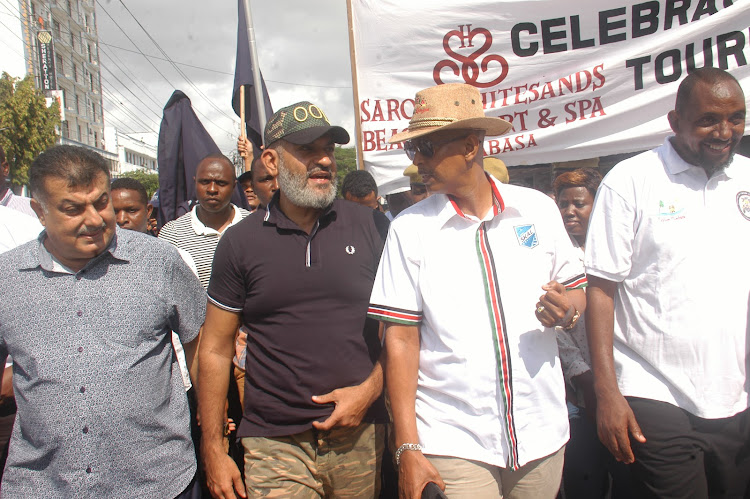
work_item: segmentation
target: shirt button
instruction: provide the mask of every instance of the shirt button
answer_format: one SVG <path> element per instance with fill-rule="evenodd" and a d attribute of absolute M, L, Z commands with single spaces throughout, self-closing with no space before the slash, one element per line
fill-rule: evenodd
<path fill-rule="evenodd" d="M 85 427 L 83 427 L 82 431 L 85 435 L 86 434 L 89 432 L 89 429 L 86 425 Z"/>
<path fill-rule="evenodd" d="M 80 317 L 83 315 L 83 312 L 80 310 L 77 311 L 77 316 Z"/>
<path fill-rule="evenodd" d="M 85 393 L 86 389 L 85 386 L 81 386 L 79 391 L 81 392 L 79 393 Z"/>
<path fill-rule="evenodd" d="M 86 471 L 86 473 L 90 474 L 92 472 L 92 468 L 91 467 L 87 467 L 85 471 Z"/>
<path fill-rule="evenodd" d="M 78 347 L 78 352 L 81 353 L 79 352 L 83 352 L 84 348 L 81 346 Z"/>

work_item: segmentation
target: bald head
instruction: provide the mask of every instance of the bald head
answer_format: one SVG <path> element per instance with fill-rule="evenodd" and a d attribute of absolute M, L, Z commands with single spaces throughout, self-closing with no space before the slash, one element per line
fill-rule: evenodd
<path fill-rule="evenodd" d="M 723 83 L 727 83 L 731 86 L 735 86 L 742 92 L 740 84 L 733 75 L 726 71 L 721 69 L 710 67 L 706 67 L 693 70 L 679 85 L 676 97 L 675 110 L 678 113 L 682 113 L 688 108 L 694 90 L 697 84 L 702 83 L 709 87 L 713 87 Z"/>
<path fill-rule="evenodd" d="M 232 180 L 236 180 L 235 168 L 231 161 L 225 156 L 221 154 L 213 154 L 203 158 L 199 163 L 196 172 L 196 179 L 200 176 L 201 170 L 211 164 L 221 165 L 222 169 L 224 169 L 227 176 L 231 177 Z"/>

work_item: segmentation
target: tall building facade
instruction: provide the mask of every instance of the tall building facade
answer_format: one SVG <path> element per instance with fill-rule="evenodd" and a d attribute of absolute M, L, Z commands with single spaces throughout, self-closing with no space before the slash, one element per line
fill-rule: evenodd
<path fill-rule="evenodd" d="M 41 74 L 38 35 L 39 31 L 51 31 L 54 48 L 54 66 L 57 88 L 61 93 L 64 114 L 60 130 L 63 143 L 75 143 L 104 150 L 104 127 L 100 65 L 95 4 L 95 0 L 19 0 L 19 11 L 21 15 L 27 71 L 35 76 L 38 88 L 44 88 Z"/>

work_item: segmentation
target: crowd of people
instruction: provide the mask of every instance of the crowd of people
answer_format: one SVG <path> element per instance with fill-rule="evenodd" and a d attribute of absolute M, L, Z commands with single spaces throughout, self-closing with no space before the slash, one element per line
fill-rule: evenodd
<path fill-rule="evenodd" d="M 706 68 L 693 71 L 680 85 L 669 121 L 673 132 L 660 147 L 623 161 L 604 177 L 590 167 L 561 174 L 554 182 L 552 195 L 511 184 L 503 162 L 484 156 L 484 139 L 511 131 L 511 123 L 485 115 L 479 91 L 465 84 L 444 84 L 419 91 L 408 128 L 389 139 L 407 153 L 409 188 L 386 195 L 387 213 L 372 175 L 362 170 L 347 175 L 338 194 L 334 148 L 351 140 L 316 104 L 305 101 L 281 108 L 270 117 L 250 171 L 236 178 L 233 164 L 223 155 L 209 155 L 196 166 L 194 202 L 183 215 L 157 228 L 149 195 L 139 181 L 111 178 L 107 162 L 93 150 L 57 145 L 37 156 L 29 171 L 30 200 L 7 189 L 8 163 L 1 156 L 0 189 L 0 357 L 7 358 L 0 391 L 0 446 L 4 446 L 1 494 L 6 497 L 124 497 L 197 498 L 273 497 L 578 499 L 583 498 L 750 497 L 749 327 L 750 277 L 743 257 L 750 238 L 750 161 L 734 154 L 744 133 L 746 100 L 739 84 L 727 71 Z M 230 203 L 237 186 L 246 194 L 250 212 Z M 252 158 L 251 143 L 240 138 L 239 153 Z"/>

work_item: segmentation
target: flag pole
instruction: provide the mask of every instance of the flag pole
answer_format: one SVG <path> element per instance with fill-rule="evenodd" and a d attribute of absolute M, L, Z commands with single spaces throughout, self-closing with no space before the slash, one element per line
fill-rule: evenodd
<path fill-rule="evenodd" d="M 240 89 L 240 120 L 241 118 L 240 136 L 243 142 L 245 142 L 246 136 L 246 127 L 245 104 L 245 86 L 241 84 Z M 243 171 L 249 171 L 249 165 L 247 159 L 247 151 L 242 155 L 243 163 Z"/>
<path fill-rule="evenodd" d="M 251 58 L 254 84 L 254 88 L 256 95 L 260 130 L 262 135 L 266 122 L 267 118 L 265 114 L 265 108 L 262 89 L 262 83 L 256 46 L 250 7 L 250 0 L 243 0 L 249 49 Z"/>
<path fill-rule="evenodd" d="M 364 171 L 364 163 L 362 141 L 361 119 L 360 114 L 360 107 L 358 91 L 358 84 L 356 58 L 355 42 L 354 37 L 353 8 L 351 0 L 347 0 L 347 13 L 349 34 L 350 57 L 352 76 L 352 84 L 354 105 L 355 117 L 355 127 L 357 159 L 357 168 Z"/>

